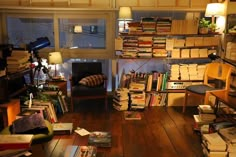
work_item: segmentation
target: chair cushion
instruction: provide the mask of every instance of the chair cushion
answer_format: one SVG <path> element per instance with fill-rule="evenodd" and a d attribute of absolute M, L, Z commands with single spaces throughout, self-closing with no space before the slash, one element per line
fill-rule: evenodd
<path fill-rule="evenodd" d="M 77 86 L 73 86 L 72 89 L 73 97 L 80 96 L 91 96 L 104 95 L 106 94 L 106 90 L 103 86 L 87 87 L 89 86 L 79 85 L 75 85 Z"/>
<path fill-rule="evenodd" d="M 92 87 L 98 86 L 104 83 L 104 81 L 106 78 L 106 76 L 102 74 L 98 74 L 96 75 L 92 75 L 82 78 L 79 82 L 79 84 L 81 84 L 85 86 Z"/>
<path fill-rule="evenodd" d="M 187 90 L 191 92 L 204 95 L 206 92 L 207 91 L 216 90 L 216 88 L 208 86 L 203 84 L 198 84 L 200 85 L 191 85 L 186 87 L 186 91 Z"/>

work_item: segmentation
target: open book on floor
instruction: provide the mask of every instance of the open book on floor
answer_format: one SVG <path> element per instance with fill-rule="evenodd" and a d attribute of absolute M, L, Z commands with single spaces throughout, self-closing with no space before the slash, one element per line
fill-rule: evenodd
<path fill-rule="evenodd" d="M 90 145 L 100 147 L 111 147 L 111 141 L 112 137 L 110 132 L 98 131 L 93 131 L 95 132 L 90 132 L 88 140 L 88 145 Z"/>
<path fill-rule="evenodd" d="M 125 120 L 141 120 L 141 113 L 137 111 L 124 111 L 124 116 Z"/>

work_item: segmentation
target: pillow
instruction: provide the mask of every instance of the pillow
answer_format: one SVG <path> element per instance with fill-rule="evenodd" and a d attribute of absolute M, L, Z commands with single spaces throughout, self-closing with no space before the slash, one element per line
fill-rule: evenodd
<path fill-rule="evenodd" d="M 98 86 L 102 84 L 103 84 L 103 83 L 106 78 L 106 76 L 102 74 L 97 74 L 95 75 L 91 75 L 83 78 L 79 81 L 79 85 L 80 84 L 90 87 L 93 87 Z"/>

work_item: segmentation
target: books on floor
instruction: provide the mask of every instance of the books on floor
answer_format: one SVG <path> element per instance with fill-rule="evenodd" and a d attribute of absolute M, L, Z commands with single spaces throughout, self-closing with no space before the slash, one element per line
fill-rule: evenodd
<path fill-rule="evenodd" d="M 219 134 L 220 133 L 214 132 L 216 133 L 203 134 L 202 137 L 202 142 L 207 149 L 207 150 L 211 151 L 215 151 L 215 152 L 217 151 L 222 152 L 226 151 L 227 147 L 226 143 L 223 139 Z"/>
<path fill-rule="evenodd" d="M 136 111 L 124 111 L 124 116 L 125 120 L 141 120 L 142 116 L 141 118 L 141 113 Z"/>
<path fill-rule="evenodd" d="M 112 143 L 112 137 L 110 132 L 100 131 L 92 131 L 94 132 L 90 132 L 88 140 L 88 145 L 90 145 L 100 147 L 111 147 Z"/>
<path fill-rule="evenodd" d="M 32 141 L 34 135 L 32 134 L 11 134 L 9 135 L 3 134 L 1 135 L 0 136 L 0 150 L 13 149 L 29 149 L 31 145 Z"/>
<path fill-rule="evenodd" d="M 69 145 L 68 147 L 67 145 L 65 152 L 64 157 L 96 157 L 97 152 L 97 148 L 94 146 L 81 146 L 73 145 Z"/>
<path fill-rule="evenodd" d="M 53 130 L 55 135 L 70 134 L 72 133 L 73 127 L 73 123 L 53 123 L 52 126 L 53 126 Z"/>
<path fill-rule="evenodd" d="M 234 126 L 232 127 L 230 127 L 219 129 L 219 133 L 226 141 L 231 143 L 236 144 L 236 127 Z"/>

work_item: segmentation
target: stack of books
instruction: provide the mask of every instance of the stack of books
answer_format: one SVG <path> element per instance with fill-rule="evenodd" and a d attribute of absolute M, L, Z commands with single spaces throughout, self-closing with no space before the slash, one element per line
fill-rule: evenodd
<path fill-rule="evenodd" d="M 30 64 L 29 60 L 30 58 L 30 53 L 27 51 L 19 51 L 13 50 L 11 56 L 7 57 L 7 64 L 8 64 L 7 68 L 7 72 L 12 73 L 17 72 L 23 70 L 27 68 L 29 68 Z"/>
<path fill-rule="evenodd" d="M 226 141 L 227 145 L 228 156 L 231 157 L 236 156 L 236 127 L 234 126 L 230 127 L 228 127 L 220 129 L 219 128 L 219 133 L 225 141 Z"/>
<path fill-rule="evenodd" d="M 123 46 L 122 57 L 137 57 L 138 47 L 138 37 L 130 36 L 126 37 L 123 40 Z"/>
<path fill-rule="evenodd" d="M 121 111 L 126 110 L 128 109 L 129 99 L 128 92 L 129 94 L 129 89 L 127 88 L 118 88 L 115 92 L 113 96 L 113 106 L 116 110 Z"/>
<path fill-rule="evenodd" d="M 146 100 L 145 97 L 146 99 L 145 90 L 145 84 L 141 83 L 136 83 L 132 82 L 129 87 L 130 95 L 130 108 L 128 109 L 133 110 L 141 110 L 139 109 L 143 110 L 145 107 Z"/>
<path fill-rule="evenodd" d="M 227 152 L 227 147 L 226 143 L 219 134 L 220 133 L 214 132 L 216 133 L 204 134 L 202 136 L 202 143 L 203 151 L 204 155 L 208 157 L 209 156 L 226 157 L 228 153 Z"/>
<path fill-rule="evenodd" d="M 156 33 L 156 21 L 154 17 L 146 17 L 142 18 L 141 22 L 143 30 L 144 33 L 147 34 L 152 34 Z"/>
<path fill-rule="evenodd" d="M 153 42 L 152 37 L 138 37 L 138 56 L 141 57 L 152 57 L 152 46 Z"/>
<path fill-rule="evenodd" d="M 198 108 L 199 114 L 197 115 L 193 115 L 195 123 L 194 121 L 194 130 L 199 131 L 202 133 L 209 133 L 209 125 L 213 122 L 216 117 L 216 114 L 215 116 L 213 108 L 209 105 L 199 105 Z"/>
<path fill-rule="evenodd" d="M 216 116 L 213 109 L 210 105 L 199 105 L 198 107 L 199 115 L 202 121 L 211 122 L 213 122 L 216 118 Z"/>
<path fill-rule="evenodd" d="M 156 33 L 159 34 L 170 34 L 171 32 L 171 18 L 157 18 L 156 23 Z"/>
<path fill-rule="evenodd" d="M 166 37 L 153 37 L 153 47 L 152 52 L 153 50 L 153 56 L 156 57 L 167 57 L 167 50 L 165 49 L 166 47 Z"/>

